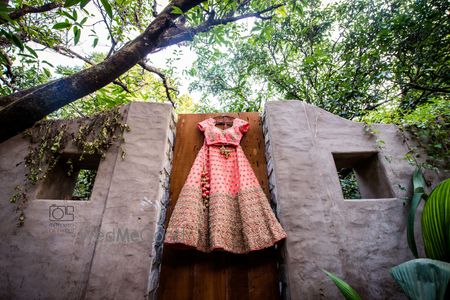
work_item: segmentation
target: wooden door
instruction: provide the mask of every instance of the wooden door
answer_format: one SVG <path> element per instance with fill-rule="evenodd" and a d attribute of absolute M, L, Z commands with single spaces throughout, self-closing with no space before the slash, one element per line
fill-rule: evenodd
<path fill-rule="evenodd" d="M 273 247 L 243 255 L 239 255 L 222 252 L 206 254 L 195 250 L 185 250 L 171 249 L 165 247 L 163 253 L 160 281 L 158 292 L 158 299 L 164 300 L 191 299 L 199 300 L 206 299 L 223 300 L 236 299 L 279 299 L 278 290 L 278 275 L 276 265 L 276 251 Z M 170 200 L 167 212 L 167 221 L 169 220 L 181 190 L 196 156 L 203 143 L 203 134 L 197 129 L 196 124 L 205 119 L 216 116 L 218 114 L 182 114 L 178 116 L 172 173 L 170 180 Z M 246 120 L 250 123 L 250 128 L 241 141 L 241 145 L 265 193 L 269 196 L 264 149 L 264 140 L 259 113 L 239 113 L 237 114 L 226 114 Z"/>

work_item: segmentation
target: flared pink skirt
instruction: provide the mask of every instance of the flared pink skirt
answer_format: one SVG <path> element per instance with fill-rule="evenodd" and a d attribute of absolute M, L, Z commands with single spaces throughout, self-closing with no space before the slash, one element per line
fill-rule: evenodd
<path fill-rule="evenodd" d="M 241 147 L 229 147 L 229 156 L 222 155 L 219 147 L 204 145 L 199 152 L 182 189 L 167 228 L 165 238 L 165 243 L 191 247 L 206 252 L 218 250 L 241 254 L 269 247 L 286 237 L 285 232 L 278 221 L 269 204 L 268 200 L 259 183 Z M 209 207 L 205 206 L 202 200 L 201 179 L 201 174 L 205 167 L 209 171 L 210 183 Z"/>

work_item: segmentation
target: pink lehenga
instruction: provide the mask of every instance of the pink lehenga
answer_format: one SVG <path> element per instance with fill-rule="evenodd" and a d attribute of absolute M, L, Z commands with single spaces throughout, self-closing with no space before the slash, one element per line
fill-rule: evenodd
<path fill-rule="evenodd" d="M 269 247 L 286 237 L 286 234 L 276 218 L 262 189 L 239 143 L 243 135 L 249 128 L 249 123 L 241 119 L 235 118 L 231 127 L 226 129 L 221 129 L 215 126 L 215 119 L 210 118 L 201 122 L 196 126 L 205 134 L 205 141 L 196 158 L 180 194 L 167 228 L 165 238 L 165 243 L 192 247 L 201 251 L 208 252 L 215 250 L 221 250 L 236 253 L 244 253 Z"/>

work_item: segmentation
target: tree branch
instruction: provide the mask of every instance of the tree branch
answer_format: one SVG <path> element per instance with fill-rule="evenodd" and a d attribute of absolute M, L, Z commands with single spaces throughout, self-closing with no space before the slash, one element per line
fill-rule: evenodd
<path fill-rule="evenodd" d="M 26 15 L 26 14 L 46 12 L 63 6 L 63 2 L 52 2 L 36 7 L 25 5 L 24 5 L 20 8 L 16 10 L 11 12 L 8 14 L 9 18 L 13 20 L 18 19 Z M 0 20 L 0 23 L 5 23 L 8 21 L 2 20 Z"/>
<path fill-rule="evenodd" d="M 217 20 L 209 20 L 197 27 L 189 29 L 183 27 L 172 30 L 176 27 L 175 22 L 182 14 L 172 13 L 174 6 L 178 7 L 183 13 L 207 0 L 172 0 L 157 16 L 148 26 L 144 32 L 102 62 L 70 76 L 59 79 L 6 96 L 0 97 L 0 142 L 29 127 L 45 116 L 63 106 L 89 94 L 105 86 L 126 72 L 149 54 L 164 46 L 172 45 L 178 42 L 192 40 L 194 35 L 200 32 L 205 32 L 214 26 L 224 24 L 251 17 L 255 17 L 264 19 L 269 18 L 261 15 L 281 6 L 275 5 L 261 11 L 234 17 L 229 17 Z"/>
<path fill-rule="evenodd" d="M 102 4 L 101 6 L 98 1 L 94 1 L 95 6 L 97 7 L 102 17 L 103 22 L 105 25 L 109 33 L 111 40 L 111 46 L 109 51 L 106 57 L 110 57 L 113 53 L 117 44 L 117 42 L 114 37 L 113 32 L 109 23 L 108 24 L 108 19 L 106 14 L 104 13 Z"/>
<path fill-rule="evenodd" d="M 6 67 L 6 71 L 5 73 L 10 79 L 11 77 L 11 82 L 14 83 L 15 81 L 15 77 L 13 72 L 12 69 L 13 62 L 7 53 L 2 49 L 0 49 L 0 53 L 3 57 L 4 58 L 6 63 L 3 65 Z"/>
<path fill-rule="evenodd" d="M 167 79 L 164 73 L 160 70 L 154 67 L 147 64 L 143 61 L 138 62 L 138 64 L 145 70 L 149 72 L 153 73 L 157 75 L 162 79 L 163 85 L 165 89 L 166 95 L 168 99 L 171 103 L 174 108 L 176 108 L 176 105 L 171 96 L 170 92 L 171 90 L 177 92 L 179 92 L 174 88 L 169 86 L 168 83 Z"/>
<path fill-rule="evenodd" d="M 152 6 L 151 9 L 153 17 L 156 17 L 158 15 L 157 10 L 157 0 L 153 0 Z"/>
<path fill-rule="evenodd" d="M 250 18 L 257 18 L 265 20 L 273 18 L 270 16 L 261 16 L 266 13 L 274 10 L 284 5 L 285 4 L 276 4 L 278 5 L 273 5 L 263 10 L 257 12 L 244 14 L 242 15 L 219 19 L 211 18 L 196 27 L 180 29 L 176 34 L 163 35 L 159 42 L 158 47 L 152 52 L 156 52 L 163 48 L 186 41 L 192 41 L 195 35 L 199 33 L 205 32 L 218 25 L 224 25 L 230 23 L 235 22 L 239 20 Z"/>
<path fill-rule="evenodd" d="M 17 89 L 17 87 L 6 79 L 6 78 L 3 77 L 5 76 L 0 76 L 0 81 L 2 81 L 6 86 L 10 88 L 14 91 L 18 90 Z"/>
<path fill-rule="evenodd" d="M 56 45 L 50 48 L 54 49 L 57 52 L 65 56 L 74 57 L 75 57 L 83 61 L 92 66 L 96 65 L 96 63 L 91 60 L 77 53 L 72 50 L 61 45 Z M 119 86 L 128 93 L 132 93 L 131 92 L 126 85 L 122 82 L 116 79 L 112 81 L 112 83 Z"/>
<path fill-rule="evenodd" d="M 432 87 L 423 86 L 413 83 L 407 83 L 408 86 L 414 89 L 423 91 L 427 91 L 435 93 L 450 93 L 450 88 Z"/>
<path fill-rule="evenodd" d="M 100 63 L 70 76 L 59 79 L 6 96 L 0 98 L 0 142 L 29 127 L 45 116 L 63 106 L 89 94 L 103 87 L 130 69 L 158 46 L 158 42 L 167 30 L 173 27 L 174 21 L 181 15 L 172 13 L 174 5 L 185 12 L 206 0 L 175 0 L 170 2 L 160 14 L 153 20 L 142 34 Z"/>

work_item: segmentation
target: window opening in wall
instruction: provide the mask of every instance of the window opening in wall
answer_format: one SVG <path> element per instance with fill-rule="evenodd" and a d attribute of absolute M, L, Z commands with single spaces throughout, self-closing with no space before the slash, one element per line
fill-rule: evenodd
<path fill-rule="evenodd" d="M 344 199 L 368 199 L 391 198 L 395 197 L 390 183 L 387 177 L 385 169 L 380 161 L 378 152 L 347 152 L 345 153 L 332 153 L 335 164 L 338 177 Z"/>
<path fill-rule="evenodd" d="M 37 199 L 70 200 L 76 200 L 85 201 L 90 200 L 100 160 L 100 156 L 83 156 L 83 160 L 80 160 L 80 155 L 72 154 L 67 154 L 62 156 L 40 185 L 37 194 Z"/>
<path fill-rule="evenodd" d="M 359 190 L 358 183 L 356 177 L 355 170 L 351 168 L 343 168 L 339 170 L 338 171 L 339 179 L 344 199 L 361 199 L 361 195 Z"/>

